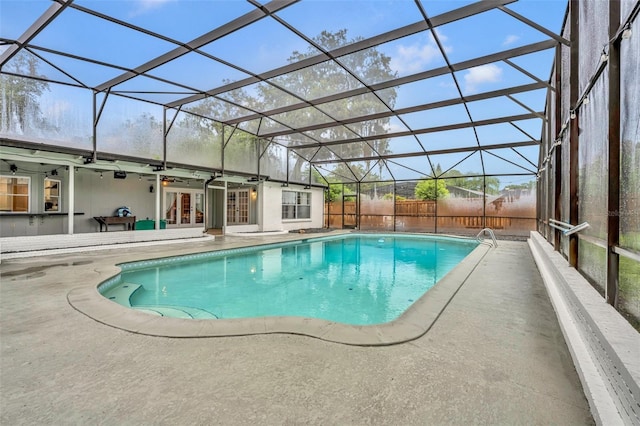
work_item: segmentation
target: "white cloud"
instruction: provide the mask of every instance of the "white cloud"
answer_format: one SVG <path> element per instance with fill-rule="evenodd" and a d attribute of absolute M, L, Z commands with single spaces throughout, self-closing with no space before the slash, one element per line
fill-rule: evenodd
<path fill-rule="evenodd" d="M 421 46 L 417 45 L 406 46 L 402 45 L 398 46 L 396 54 L 391 58 L 390 67 L 401 75 L 413 74 L 422 71 L 435 58 L 439 55 L 438 48 L 430 43 Z"/>
<path fill-rule="evenodd" d="M 155 9 L 161 8 L 165 4 L 176 0 L 137 0 L 132 4 L 136 4 L 134 8 L 129 14 L 130 18 L 144 14 Z"/>
<path fill-rule="evenodd" d="M 504 46 L 510 45 L 514 43 L 520 39 L 520 37 L 516 35 L 508 35 L 505 39 L 502 44 Z"/>
<path fill-rule="evenodd" d="M 487 83 L 493 83 L 501 81 L 503 69 L 494 64 L 488 64 L 469 69 L 464 76 L 465 86 L 465 93 L 473 93 L 477 92 L 478 86 Z"/>
<path fill-rule="evenodd" d="M 386 126 L 385 130 L 391 133 L 401 132 L 407 130 L 406 126 L 403 125 L 397 122 L 392 122 Z"/>
<path fill-rule="evenodd" d="M 447 40 L 448 42 L 448 37 L 444 34 L 437 28 L 434 29 L 434 30 L 440 42 L 444 44 Z M 433 35 L 431 33 L 430 36 L 430 40 L 434 41 Z M 447 48 L 445 45 L 445 50 L 446 52 Z"/>
<path fill-rule="evenodd" d="M 415 43 L 411 45 L 399 45 L 390 62 L 390 67 L 400 75 L 407 75 L 417 73 L 428 69 L 431 62 L 441 56 L 440 51 L 431 33 L 425 43 Z M 448 40 L 446 36 L 440 32 L 437 32 L 438 38 L 444 49 L 447 53 L 451 51 L 451 47 L 443 44 Z"/>

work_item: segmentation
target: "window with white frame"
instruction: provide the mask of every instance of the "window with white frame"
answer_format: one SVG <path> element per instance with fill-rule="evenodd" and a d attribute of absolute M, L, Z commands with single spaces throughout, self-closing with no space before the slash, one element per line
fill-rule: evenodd
<path fill-rule="evenodd" d="M 287 191 L 282 191 L 282 219 L 310 219 L 310 211 L 311 193 L 307 192 Z"/>
<path fill-rule="evenodd" d="M 44 211 L 49 212 L 60 212 L 61 187 L 61 181 L 55 179 L 45 178 L 44 183 Z"/>
<path fill-rule="evenodd" d="M 13 176 L 0 176 L 0 211 L 5 212 L 29 212 L 30 204 L 30 177 L 20 177 L 11 175 Z"/>

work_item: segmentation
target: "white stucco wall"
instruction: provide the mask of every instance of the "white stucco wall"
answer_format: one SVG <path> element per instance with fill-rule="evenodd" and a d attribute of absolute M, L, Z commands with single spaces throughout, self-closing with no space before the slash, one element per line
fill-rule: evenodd
<path fill-rule="evenodd" d="M 287 187 L 283 188 L 280 183 L 266 181 L 262 185 L 259 192 L 259 222 L 261 225 L 261 231 L 294 230 L 312 228 L 321 228 L 323 225 L 323 209 L 324 191 L 320 188 L 304 189 L 304 186 L 291 184 Z M 282 190 L 310 192 L 312 194 L 311 199 L 311 219 L 282 220 Z"/>

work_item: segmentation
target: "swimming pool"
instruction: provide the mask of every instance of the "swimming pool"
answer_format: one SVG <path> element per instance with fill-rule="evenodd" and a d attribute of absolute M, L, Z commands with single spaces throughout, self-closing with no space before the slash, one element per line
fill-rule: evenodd
<path fill-rule="evenodd" d="M 456 238 L 397 234 L 349 234 L 279 244 L 229 250 L 118 265 L 123 272 L 100 285 L 99 290 L 106 298 L 149 314 L 181 318 L 218 319 L 269 317 L 304 317 L 355 325 L 371 325 L 394 321 L 450 271 L 478 245 L 476 241 Z"/>

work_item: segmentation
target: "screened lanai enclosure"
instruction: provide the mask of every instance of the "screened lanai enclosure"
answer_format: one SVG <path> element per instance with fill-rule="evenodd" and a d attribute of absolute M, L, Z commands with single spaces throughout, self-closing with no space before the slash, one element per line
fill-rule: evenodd
<path fill-rule="evenodd" d="M 2 237 L 95 230 L 96 204 L 109 199 L 108 210 L 121 204 L 120 180 L 127 178 L 129 199 L 143 215 L 168 224 L 213 227 L 247 223 L 266 231 L 268 223 L 288 230 L 297 219 L 298 227 L 353 228 L 364 230 L 427 232 L 474 235 L 487 226 L 499 236 L 524 237 L 537 230 L 613 304 L 633 322 L 640 318 L 640 169 L 639 90 L 640 46 L 637 1 L 537 0 L 437 1 L 316 1 L 312 0 L 180 1 L 0 0 L 0 140 L 2 152 L 0 191 Z M 56 215 L 71 215 L 69 222 L 46 228 Z M 566 232 L 581 224 L 580 232 Z"/>

